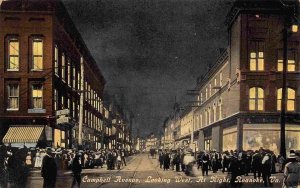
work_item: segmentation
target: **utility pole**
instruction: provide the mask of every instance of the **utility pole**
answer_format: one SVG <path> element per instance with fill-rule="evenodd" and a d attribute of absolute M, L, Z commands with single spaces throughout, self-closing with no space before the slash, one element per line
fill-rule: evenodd
<path fill-rule="evenodd" d="M 78 149 L 82 149 L 82 136 L 83 122 L 84 100 L 84 66 L 83 57 L 81 57 L 80 60 L 80 76 L 81 74 L 80 82 L 80 92 L 81 90 L 80 97 L 80 101 L 79 118 L 79 126 L 78 143 Z"/>

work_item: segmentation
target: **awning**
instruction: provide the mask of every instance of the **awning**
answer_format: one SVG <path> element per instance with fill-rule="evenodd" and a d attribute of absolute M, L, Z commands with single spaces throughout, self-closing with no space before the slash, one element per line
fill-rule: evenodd
<path fill-rule="evenodd" d="M 3 139 L 3 143 L 37 143 L 38 141 L 41 137 L 44 127 L 45 126 L 13 126 L 15 127 L 10 127 Z"/>

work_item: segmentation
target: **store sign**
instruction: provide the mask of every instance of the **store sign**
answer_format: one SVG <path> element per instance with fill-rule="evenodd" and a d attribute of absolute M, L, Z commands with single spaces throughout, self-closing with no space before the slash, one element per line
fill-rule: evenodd
<path fill-rule="evenodd" d="M 46 109 L 28 109 L 28 113 L 46 113 Z"/>
<path fill-rule="evenodd" d="M 70 118 L 63 115 L 61 116 L 56 120 L 56 124 L 62 124 L 69 123 Z"/>
<path fill-rule="evenodd" d="M 70 111 L 69 109 L 62 109 L 64 110 L 60 110 L 56 111 L 56 116 L 67 115 L 69 115 Z"/>

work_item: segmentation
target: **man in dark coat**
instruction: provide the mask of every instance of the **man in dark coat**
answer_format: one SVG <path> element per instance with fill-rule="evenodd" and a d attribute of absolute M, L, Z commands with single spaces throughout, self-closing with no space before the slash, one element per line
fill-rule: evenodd
<path fill-rule="evenodd" d="M 261 176 L 261 165 L 262 157 L 260 153 L 258 152 L 260 151 L 255 151 L 255 152 L 252 157 L 252 165 L 251 163 L 253 174 L 254 174 L 254 178 L 255 180 L 257 176 L 256 176 L 257 174 L 259 179 Z"/>
<path fill-rule="evenodd" d="M 80 156 L 78 153 L 73 160 L 72 165 L 73 178 L 74 177 L 72 184 L 72 187 L 74 187 L 77 182 L 78 186 L 79 187 L 80 187 L 81 181 L 81 174 L 82 168 L 80 160 Z"/>
<path fill-rule="evenodd" d="M 57 166 L 55 160 L 52 156 L 52 152 L 51 148 L 47 148 L 47 153 L 44 157 L 42 163 L 42 165 L 41 174 L 44 179 L 44 181 L 43 188 L 55 188 L 56 179 L 57 173 Z"/>
<path fill-rule="evenodd" d="M 202 175 L 203 177 L 205 173 L 207 177 L 208 175 L 208 167 L 210 160 L 209 154 L 206 152 L 202 155 L 201 159 L 202 163 Z"/>

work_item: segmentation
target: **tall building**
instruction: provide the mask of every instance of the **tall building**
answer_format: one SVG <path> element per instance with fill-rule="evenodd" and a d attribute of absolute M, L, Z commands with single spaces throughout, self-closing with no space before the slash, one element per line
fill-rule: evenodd
<path fill-rule="evenodd" d="M 255 150 L 261 147 L 272 150 L 279 154 L 280 148 L 280 121 L 283 80 L 283 63 L 284 41 L 287 36 L 287 61 L 286 86 L 287 90 L 286 111 L 286 149 L 300 150 L 300 58 L 300 34 L 292 25 L 294 20 L 297 20 L 298 1 L 287 1 L 267 0 L 263 1 L 255 0 L 237 0 L 234 4 L 227 17 L 228 35 L 228 46 L 213 66 L 199 81 L 196 88 L 198 90 L 197 107 L 193 108 L 195 132 L 198 136 L 199 150 L 205 150 L 215 149 L 219 151 L 240 149 L 247 150 Z M 288 36 L 284 35 L 284 29 L 288 29 Z"/>
<path fill-rule="evenodd" d="M 83 128 L 83 147 L 88 148 L 100 148 L 105 136 L 103 122 L 105 110 L 102 103 L 105 80 L 100 70 L 67 12 L 62 2 L 58 0 L 43 0 L 39 1 L 29 0 L 10 0 L 2 2 L 0 13 L 0 54 L 1 61 L 0 65 L 0 142 L 9 143 L 16 146 L 25 145 L 29 147 L 36 146 L 37 142 L 47 144 L 54 147 L 77 147 L 79 111 L 80 105 L 79 101 L 80 95 L 84 95 Z M 68 109 L 61 113 L 64 117 L 57 121 L 57 110 Z M 81 71 L 85 72 L 81 76 Z"/>

